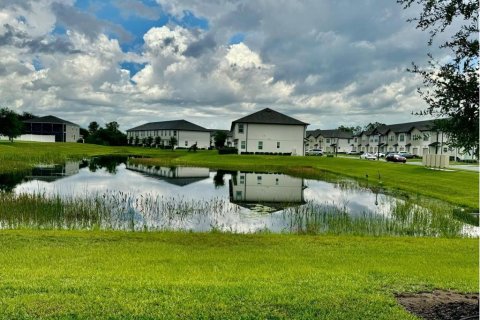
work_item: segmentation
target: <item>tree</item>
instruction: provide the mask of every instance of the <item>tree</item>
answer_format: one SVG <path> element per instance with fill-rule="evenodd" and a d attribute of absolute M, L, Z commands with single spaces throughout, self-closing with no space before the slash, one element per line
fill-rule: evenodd
<path fill-rule="evenodd" d="M 375 123 L 370 123 L 363 128 L 363 131 L 371 131 L 378 128 L 378 127 L 385 126 L 385 124 L 384 123 L 374 122 Z"/>
<path fill-rule="evenodd" d="M 130 136 L 128 139 L 128 144 L 131 145 L 132 145 L 134 140 L 133 136 Z"/>
<path fill-rule="evenodd" d="M 106 130 L 110 131 L 111 132 L 115 133 L 119 131 L 119 124 L 115 121 L 114 121 L 107 123 L 105 126 Z"/>
<path fill-rule="evenodd" d="M 21 135 L 23 130 L 23 122 L 20 120 L 18 115 L 13 111 L 7 108 L 2 108 L 0 111 L 0 135 L 7 136 L 12 143 L 13 139 Z"/>
<path fill-rule="evenodd" d="M 88 125 L 88 130 L 91 135 L 94 135 L 98 130 L 100 126 L 99 125 L 96 121 L 92 121 L 94 122 L 90 122 L 89 127 Z"/>
<path fill-rule="evenodd" d="M 354 127 L 354 126 L 349 127 L 341 125 L 336 129 L 345 132 L 349 132 L 353 134 L 356 134 L 362 131 L 362 127 L 358 126 Z"/>
<path fill-rule="evenodd" d="M 161 138 L 158 136 L 156 136 L 155 139 L 155 144 L 157 148 L 159 146 L 161 142 Z"/>
<path fill-rule="evenodd" d="M 152 144 L 154 139 L 152 138 L 154 137 L 150 136 L 147 138 L 147 144 L 150 148 Z"/>
<path fill-rule="evenodd" d="M 136 136 L 134 142 L 136 146 L 138 146 L 140 142 L 139 138 L 140 137 Z"/>
<path fill-rule="evenodd" d="M 169 142 L 170 147 L 171 145 L 171 147 L 173 151 L 176 144 L 177 144 L 177 140 L 176 137 L 172 136 L 171 135 Z"/>
<path fill-rule="evenodd" d="M 27 112 L 23 112 L 22 115 L 20 115 L 18 116 L 21 121 L 33 119 L 38 117 L 36 116 L 31 113 Z"/>
<path fill-rule="evenodd" d="M 429 0 L 396 0 L 406 9 L 413 5 L 419 5 L 422 9 L 418 17 L 412 18 L 407 21 L 416 23 L 416 28 L 430 33 L 428 44 L 430 47 L 437 35 L 455 28 L 448 40 L 440 44 L 439 48 L 447 50 L 446 55 L 453 57 L 444 62 L 440 62 L 434 58 L 432 54 L 428 54 L 429 59 L 427 68 L 422 68 L 414 63 L 409 71 L 419 75 L 423 78 L 423 87 L 417 90 L 428 105 L 427 109 L 414 113 L 418 115 L 428 114 L 441 119 L 436 122 L 436 127 L 449 135 L 450 139 L 450 146 L 464 149 L 468 151 L 473 149 L 478 158 L 479 130 L 479 106 L 478 83 L 479 66 L 478 61 L 479 42 L 478 37 L 478 14 L 479 4 L 477 0 L 437 1 Z"/>
<path fill-rule="evenodd" d="M 219 148 L 224 147 L 226 139 L 227 139 L 227 133 L 224 131 L 216 131 L 214 134 L 214 144 L 216 148 Z"/>

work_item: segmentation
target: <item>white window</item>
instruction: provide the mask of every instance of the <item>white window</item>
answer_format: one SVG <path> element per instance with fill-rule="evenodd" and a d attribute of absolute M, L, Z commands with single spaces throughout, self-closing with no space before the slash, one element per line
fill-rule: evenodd
<path fill-rule="evenodd" d="M 246 149 L 246 141 L 241 141 L 241 149 Z"/>
<path fill-rule="evenodd" d="M 263 150 L 263 141 L 258 141 L 258 148 L 259 150 Z"/>
<path fill-rule="evenodd" d="M 244 133 L 244 124 L 238 124 L 238 133 Z"/>
<path fill-rule="evenodd" d="M 240 182 L 238 183 L 243 184 L 245 183 L 245 176 L 240 176 Z"/>
<path fill-rule="evenodd" d="M 280 142 L 277 142 L 277 149 L 281 148 L 280 147 Z"/>
<path fill-rule="evenodd" d="M 262 176 L 257 176 L 257 183 L 259 186 L 262 182 Z"/>
<path fill-rule="evenodd" d="M 188 146 L 188 141 L 185 141 L 185 146 Z"/>
<path fill-rule="evenodd" d="M 242 200 L 242 191 L 236 191 L 236 200 Z"/>
<path fill-rule="evenodd" d="M 401 134 L 399 137 L 399 141 L 402 142 L 406 139 L 405 138 L 404 134 Z"/>

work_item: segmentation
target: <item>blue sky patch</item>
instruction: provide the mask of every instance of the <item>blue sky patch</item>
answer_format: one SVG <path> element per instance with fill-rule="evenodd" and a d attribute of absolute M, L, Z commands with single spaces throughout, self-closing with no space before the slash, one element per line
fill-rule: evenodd
<path fill-rule="evenodd" d="M 237 44 L 243 42 L 244 42 L 245 36 L 245 34 L 243 33 L 236 33 L 229 39 L 228 44 L 232 45 L 233 44 Z"/>
<path fill-rule="evenodd" d="M 128 62 L 124 62 L 120 64 L 120 65 L 122 69 L 125 69 L 130 71 L 130 75 L 133 76 L 145 67 L 146 63 L 140 63 Z"/>

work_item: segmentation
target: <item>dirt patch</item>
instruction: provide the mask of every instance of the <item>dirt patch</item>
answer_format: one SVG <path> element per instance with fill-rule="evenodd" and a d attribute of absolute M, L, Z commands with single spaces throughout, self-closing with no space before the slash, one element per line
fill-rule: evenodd
<path fill-rule="evenodd" d="M 463 294 L 447 291 L 435 290 L 437 291 L 409 294 L 398 294 L 396 297 L 398 301 L 405 309 L 419 317 L 425 319 L 453 320 L 466 319 L 478 319 L 479 311 L 479 295 L 475 293 L 469 294 Z"/>

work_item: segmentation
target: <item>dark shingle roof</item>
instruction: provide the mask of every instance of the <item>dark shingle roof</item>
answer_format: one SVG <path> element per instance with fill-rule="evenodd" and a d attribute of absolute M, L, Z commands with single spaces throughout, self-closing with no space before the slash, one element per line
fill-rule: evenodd
<path fill-rule="evenodd" d="M 174 120 L 170 121 L 151 122 L 127 130 L 127 132 L 132 131 L 160 130 L 174 130 L 195 131 L 208 132 L 207 128 L 202 127 L 185 120 Z"/>
<path fill-rule="evenodd" d="M 268 108 L 267 108 L 239 119 L 232 122 L 232 128 L 234 123 L 247 123 L 268 124 L 273 124 L 296 125 L 308 125 L 308 124 L 273 110 Z"/>
<path fill-rule="evenodd" d="M 425 131 L 430 130 L 434 128 L 434 121 L 436 120 L 426 120 L 422 121 L 412 122 L 396 124 L 381 126 L 376 129 L 376 133 L 377 132 L 383 135 L 387 134 L 390 130 L 396 133 L 404 133 L 409 132 L 415 128 L 421 131 Z M 370 132 L 366 135 L 371 134 L 375 132 Z"/>
<path fill-rule="evenodd" d="M 334 138 L 349 139 L 353 138 L 353 134 L 350 132 L 348 132 L 336 129 L 326 130 L 322 130 L 318 129 L 311 131 L 307 131 L 307 137 L 309 136 L 313 136 L 316 138 L 321 135 L 326 138 Z"/>
<path fill-rule="evenodd" d="M 34 118 L 32 119 L 25 120 L 22 122 L 29 123 L 48 123 L 63 124 L 67 124 L 76 126 L 80 126 L 76 124 L 59 118 L 51 115 L 49 115 L 47 116 Z"/>

